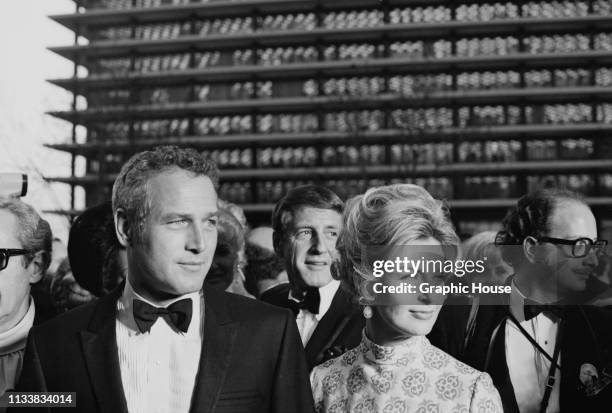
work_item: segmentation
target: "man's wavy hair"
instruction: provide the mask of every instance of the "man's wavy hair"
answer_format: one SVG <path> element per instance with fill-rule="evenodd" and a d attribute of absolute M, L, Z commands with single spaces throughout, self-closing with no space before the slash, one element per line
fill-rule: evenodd
<path fill-rule="evenodd" d="M 353 288 L 353 292 L 363 303 L 372 299 L 367 289 L 367 285 L 376 279 L 373 275 L 373 256 L 367 253 L 368 249 L 380 247 L 383 249 L 401 245 L 424 238 L 434 238 L 443 246 L 450 246 L 455 259 L 458 251 L 459 240 L 449 216 L 448 210 L 443 201 L 434 199 L 424 188 L 411 184 L 397 184 L 386 186 L 371 188 L 365 194 L 354 197 L 348 201 L 344 214 L 344 227 L 340 234 L 337 246 L 340 258 L 336 262 L 334 276 L 345 280 Z"/>
<path fill-rule="evenodd" d="M 272 226 L 274 233 L 284 237 L 288 224 L 299 210 L 306 207 L 321 209 L 330 209 L 342 214 L 344 208 L 344 204 L 337 194 L 328 188 L 316 185 L 306 185 L 293 188 L 275 205 L 272 216 Z"/>
<path fill-rule="evenodd" d="M 533 191 L 521 197 L 514 208 L 508 211 L 502 223 L 502 229 L 497 234 L 495 242 L 501 250 L 504 261 L 516 268 L 524 262 L 524 255 L 521 248 L 516 247 L 522 245 L 525 239 L 529 236 L 536 238 L 543 236 L 549 231 L 549 221 L 555 209 L 564 202 L 576 202 L 587 205 L 583 197 L 578 193 L 565 189 L 550 188 Z"/>
<path fill-rule="evenodd" d="M 145 222 L 151 208 L 151 202 L 148 187 L 149 180 L 162 172 L 175 168 L 191 172 L 196 176 L 206 176 L 210 178 L 216 190 L 218 183 L 218 169 L 215 163 L 194 149 L 188 148 L 180 148 L 176 146 L 160 146 L 151 150 L 140 152 L 131 157 L 124 165 L 114 183 L 112 193 L 112 203 L 113 215 L 120 208 L 125 211 L 130 235 L 132 240 L 138 242 L 142 241 L 142 234 Z"/>

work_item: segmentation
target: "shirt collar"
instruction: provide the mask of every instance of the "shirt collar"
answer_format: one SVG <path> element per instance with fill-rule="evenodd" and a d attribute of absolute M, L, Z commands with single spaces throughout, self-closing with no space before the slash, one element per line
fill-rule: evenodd
<path fill-rule="evenodd" d="M 323 316 L 329 309 L 331 305 L 333 298 L 337 291 L 340 285 L 340 281 L 337 280 L 333 280 L 325 286 L 319 288 L 319 291 L 321 299 L 319 309 L 319 314 L 316 315 L 319 321 Z"/>
<path fill-rule="evenodd" d="M 362 340 L 360 346 L 361 353 L 371 364 L 404 366 L 414 362 L 419 354 L 423 355 L 426 351 L 426 347 L 430 345 L 428 339 L 424 336 L 413 336 L 409 337 L 404 340 L 393 345 L 382 346 L 375 343 L 368 337 L 364 329 L 362 335 Z"/>
<path fill-rule="evenodd" d="M 119 316 L 130 330 L 130 335 L 141 334 L 135 322 L 133 314 L 133 300 L 136 299 L 143 301 L 154 307 L 166 307 L 182 299 L 189 299 L 192 304 L 192 318 L 187 332 L 185 336 L 193 337 L 197 336 L 202 337 L 202 328 L 201 324 L 203 305 L 202 306 L 203 294 L 202 290 L 179 296 L 169 300 L 165 300 L 163 304 L 159 303 L 155 303 L 143 297 L 133 289 L 128 277 L 127 277 L 122 295 L 119 300 L 118 305 Z"/>
<path fill-rule="evenodd" d="M 319 313 L 314 315 L 317 320 L 320 320 L 330 308 L 334 297 L 339 287 L 341 282 L 337 280 L 333 280 L 325 286 L 318 288 L 320 297 Z M 289 299 L 296 301 L 298 301 L 293 295 L 290 289 L 289 294 Z M 307 311 L 302 309 L 300 312 L 305 312 Z"/>

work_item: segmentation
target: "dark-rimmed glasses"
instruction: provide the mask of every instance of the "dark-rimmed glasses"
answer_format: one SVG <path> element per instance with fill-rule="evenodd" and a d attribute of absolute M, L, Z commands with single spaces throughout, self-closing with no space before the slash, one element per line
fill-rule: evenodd
<path fill-rule="evenodd" d="M 23 249 L 0 249 L 0 271 L 4 270 L 8 265 L 9 259 L 10 257 L 15 256 L 25 255 L 30 253 L 30 251 Z"/>
<path fill-rule="evenodd" d="M 598 240 L 594 241 L 589 238 L 579 238 L 574 240 L 570 240 L 550 237 L 542 237 L 538 239 L 542 242 L 547 242 L 555 244 L 568 245 L 572 246 L 572 256 L 576 258 L 586 257 L 593 248 L 597 256 L 599 256 L 603 254 L 608 242 L 607 240 Z"/>

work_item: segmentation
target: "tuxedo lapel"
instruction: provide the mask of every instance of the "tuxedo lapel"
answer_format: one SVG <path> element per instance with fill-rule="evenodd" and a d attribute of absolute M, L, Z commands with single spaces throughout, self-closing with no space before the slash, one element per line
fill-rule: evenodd
<path fill-rule="evenodd" d="M 353 314 L 354 306 L 352 303 L 350 294 L 345 291 L 341 284 L 333 298 L 329 309 L 319 322 L 305 348 L 306 356 L 310 368 L 314 367 L 317 363 L 323 351 L 332 346 L 344 327 L 348 322 Z"/>
<path fill-rule="evenodd" d="M 519 413 L 518 407 L 509 373 L 505 344 L 506 340 L 505 328 L 509 313 L 509 305 L 487 305 L 481 303 L 477 311 L 473 333 L 464 349 L 464 356 L 463 361 L 477 369 L 489 373 L 500 394 L 504 408 L 504 412 Z"/>
<path fill-rule="evenodd" d="M 116 337 L 116 306 L 117 300 L 123 290 L 122 285 L 110 294 L 100 299 L 92 316 L 88 329 L 79 333 L 85 362 L 96 399 L 101 411 L 127 413 L 127 405 L 123 389 L 119 364 Z"/>
<path fill-rule="evenodd" d="M 567 306 L 565 313 L 565 324 L 561 339 L 561 372 L 560 395 L 560 404 L 562 411 L 571 411 L 578 410 L 585 402 L 583 393 L 578 390 L 580 383 L 579 378 L 581 365 L 588 363 L 600 370 L 603 363 L 599 346 L 596 339 L 591 333 L 587 327 L 590 322 L 587 315 L 581 307 L 577 306 Z"/>
<path fill-rule="evenodd" d="M 288 302 L 289 291 L 290 291 L 289 283 L 282 283 L 271 288 L 263 292 L 260 297 L 261 301 L 277 306 L 287 308 L 291 308 Z"/>
<path fill-rule="evenodd" d="M 505 344 L 506 338 L 506 319 L 499 324 L 497 331 L 494 331 L 494 336 L 491 343 L 491 351 L 489 364 L 487 371 L 491 376 L 500 394 L 504 408 L 504 413 L 519 413 L 519 410 L 509 372 L 508 363 L 506 356 L 506 348 Z"/>
<path fill-rule="evenodd" d="M 519 413 L 518 405 L 509 372 L 508 361 L 506 355 L 506 323 L 509 322 L 510 308 L 510 298 L 509 295 L 504 298 L 504 305 L 492 305 L 484 308 L 490 315 L 490 319 L 485 330 L 492 332 L 484 336 L 488 339 L 487 348 L 487 354 L 490 350 L 489 365 L 486 370 L 491 376 L 500 394 L 505 413 Z M 510 275 L 505 282 L 505 285 L 513 288 L 514 275 Z"/>
<path fill-rule="evenodd" d="M 204 307 L 205 305 L 203 343 L 198 372 L 191 404 L 190 413 L 205 412 L 212 412 L 216 404 L 229 367 L 234 344 L 238 332 L 237 323 L 232 320 L 229 309 L 221 296 L 217 292 L 205 288 Z"/>
<path fill-rule="evenodd" d="M 572 378 L 572 371 L 577 361 L 571 358 L 575 349 L 572 349 L 568 339 L 571 333 L 568 334 L 569 331 L 568 324 L 572 324 L 570 320 L 566 320 L 565 332 L 560 339 L 561 339 L 561 350 L 560 354 L 561 372 L 561 376 L 559 392 L 559 404 L 562 408 L 574 403 L 574 399 L 576 390 L 574 387 L 576 384 Z M 578 376 L 577 372 L 573 373 Z"/>

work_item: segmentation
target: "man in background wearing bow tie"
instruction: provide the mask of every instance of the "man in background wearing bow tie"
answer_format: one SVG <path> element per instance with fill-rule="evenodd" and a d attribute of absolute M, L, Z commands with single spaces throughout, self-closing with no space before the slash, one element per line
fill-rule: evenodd
<path fill-rule="evenodd" d="M 135 155 L 124 165 L 113 187 L 113 209 L 117 238 L 127 253 L 128 268 L 126 283 L 112 293 L 91 304 L 76 309 L 34 330 L 27 345 L 24 368 L 18 391 L 55 391 L 76 392 L 76 405 L 79 412 L 179 413 L 212 412 L 310 412 L 313 408 L 306 366 L 292 314 L 247 298 L 202 288 L 214 254 L 217 238 L 217 167 L 194 150 L 174 147 L 160 147 Z"/>
<path fill-rule="evenodd" d="M 359 344 L 364 323 L 359 306 L 353 300 L 350 294 L 340 282 L 332 278 L 331 267 L 336 251 L 336 241 L 342 228 L 342 213 L 344 204 L 334 192 L 324 187 L 309 185 L 292 189 L 277 203 L 273 212 L 273 242 L 276 253 L 283 259 L 289 280 L 289 286 L 265 297 L 267 302 L 292 309 L 296 316 L 296 321 L 305 350 L 307 362 L 310 369 L 327 360 L 336 357 Z"/>
<path fill-rule="evenodd" d="M 609 411 L 611 385 L 596 394 L 588 394 L 583 376 L 585 367 L 591 368 L 602 379 L 604 367 L 610 367 L 610 324 L 605 313 L 596 308 L 579 305 L 601 288 L 591 276 L 606 242 L 598 239 L 596 221 L 590 208 L 578 194 L 565 190 L 547 189 L 530 193 L 522 197 L 505 218 L 497 240 L 504 258 L 514 268 L 515 274 L 507 281 L 512 287 L 511 294 L 494 305 L 490 297 L 481 297 L 480 307 L 473 307 L 466 326 L 456 322 L 441 327 L 459 334 L 458 340 L 464 345 L 463 352 L 458 358 L 478 369 L 489 373 L 500 393 L 505 413 L 550 413 L 584 411 L 595 412 Z M 446 310 L 459 313 L 465 308 L 449 306 Z"/>

